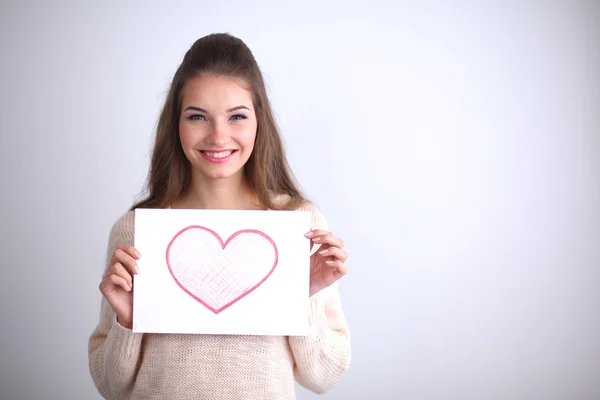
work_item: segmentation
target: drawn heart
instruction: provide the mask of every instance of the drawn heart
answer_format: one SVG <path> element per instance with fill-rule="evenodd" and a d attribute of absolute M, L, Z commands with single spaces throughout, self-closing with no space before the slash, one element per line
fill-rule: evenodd
<path fill-rule="evenodd" d="M 217 233 L 205 227 L 194 225 L 183 229 L 174 236 L 167 247 L 166 256 L 168 268 L 176 283 L 188 294 L 216 314 L 224 310 L 246 296 L 264 283 L 273 272 L 278 262 L 278 251 L 275 242 L 266 234 L 257 230 L 242 230 L 234 233 L 224 243 Z"/>

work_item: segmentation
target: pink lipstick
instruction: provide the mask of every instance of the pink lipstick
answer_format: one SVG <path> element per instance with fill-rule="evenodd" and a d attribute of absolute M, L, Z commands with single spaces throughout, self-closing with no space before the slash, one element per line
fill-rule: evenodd
<path fill-rule="evenodd" d="M 237 152 L 237 150 L 227 149 L 218 149 L 214 150 L 199 150 L 200 154 L 208 161 L 214 163 L 222 163 L 226 162 L 231 159 L 233 155 Z"/>

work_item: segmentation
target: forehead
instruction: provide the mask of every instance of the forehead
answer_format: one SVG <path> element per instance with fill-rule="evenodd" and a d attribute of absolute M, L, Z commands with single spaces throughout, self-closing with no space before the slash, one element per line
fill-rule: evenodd
<path fill-rule="evenodd" d="M 231 108 L 239 105 L 252 106 L 252 94 L 240 79 L 228 77 L 212 75 L 201 75 L 188 80 L 183 87 L 182 96 L 182 106 L 193 105 L 205 108 Z"/>

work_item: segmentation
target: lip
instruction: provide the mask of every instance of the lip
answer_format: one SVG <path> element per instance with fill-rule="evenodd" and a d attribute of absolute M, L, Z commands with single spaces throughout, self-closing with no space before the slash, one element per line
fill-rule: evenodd
<path fill-rule="evenodd" d="M 239 150 L 235 149 L 209 149 L 207 150 L 198 150 L 202 157 L 208 161 L 214 163 L 222 163 L 226 162 L 232 158 L 237 152 Z M 231 151 L 231 153 L 228 157 L 218 158 L 212 157 L 204 153 L 204 151 L 207 151 L 213 153 L 219 153 L 229 151 Z"/>

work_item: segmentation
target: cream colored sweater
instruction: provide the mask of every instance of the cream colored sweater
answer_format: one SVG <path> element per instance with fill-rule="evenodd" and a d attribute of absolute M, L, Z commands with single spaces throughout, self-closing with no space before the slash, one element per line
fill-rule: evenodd
<path fill-rule="evenodd" d="M 351 354 L 348 326 L 342 310 L 337 283 L 310 297 L 311 314 L 309 318 L 310 332 L 308 336 L 296 337 L 170 334 L 149 334 L 135 333 L 116 322 L 116 315 L 106 300 L 102 296 L 99 322 L 89 338 L 89 368 L 96 388 L 105 399 L 211 399 L 242 399 L 246 400 L 295 399 L 295 382 L 316 393 L 325 393 L 337 384 L 349 367 Z M 134 245 L 134 213 L 130 210 L 116 221 L 110 232 L 105 269 L 106 274 L 110 258 L 118 243 Z M 326 220 L 320 209 L 309 203 L 298 210 L 310 211 L 312 216 L 312 229 L 328 229 Z"/>

